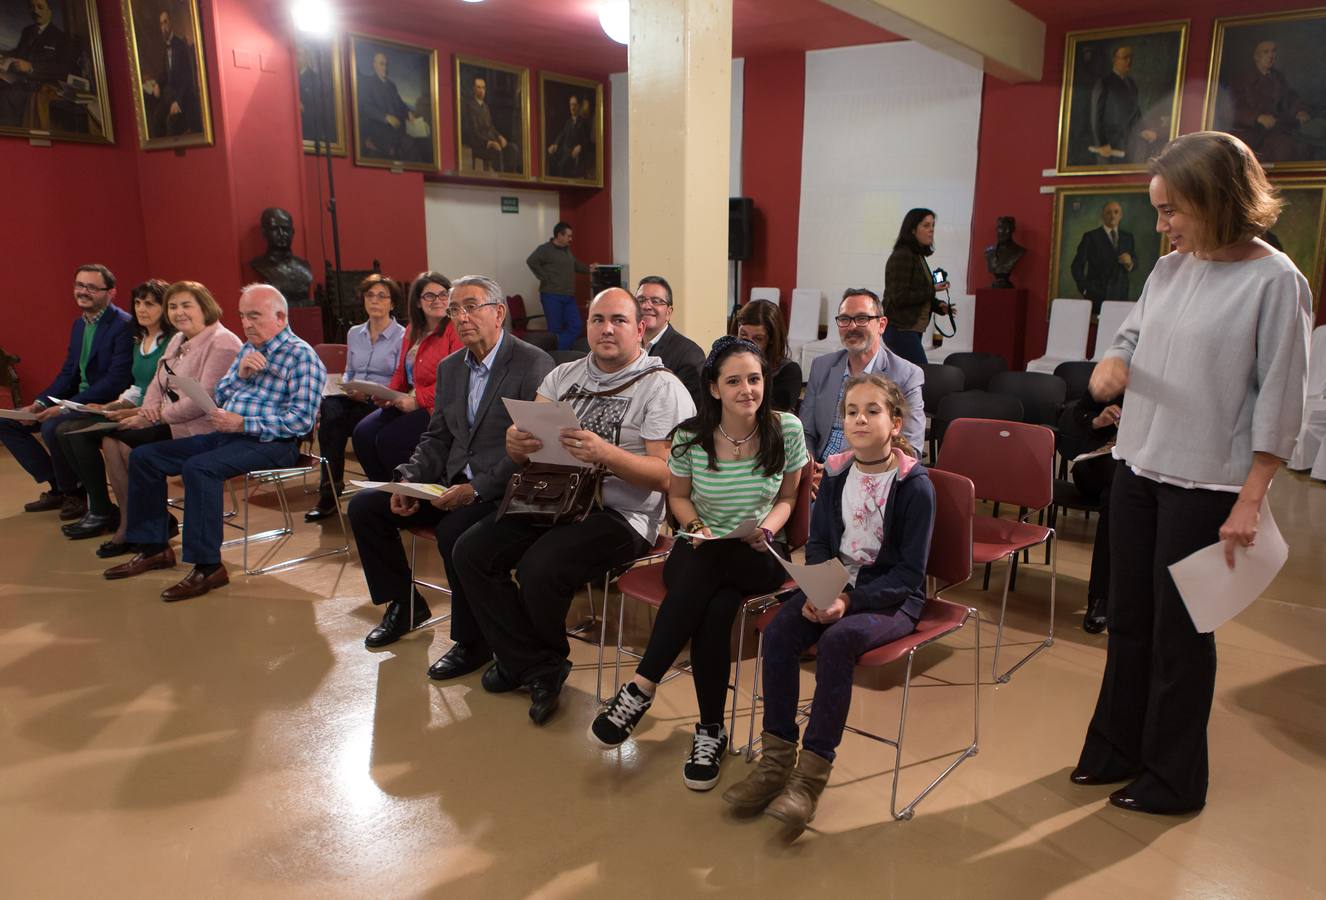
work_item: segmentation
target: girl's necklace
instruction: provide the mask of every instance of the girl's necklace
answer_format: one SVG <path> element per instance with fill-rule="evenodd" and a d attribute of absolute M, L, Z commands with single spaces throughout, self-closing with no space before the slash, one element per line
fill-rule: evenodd
<path fill-rule="evenodd" d="M 858 466 L 872 466 L 881 464 L 887 461 L 892 456 L 890 454 L 875 460 L 863 460 L 858 457 L 854 457 L 855 461 Z"/>
<path fill-rule="evenodd" d="M 736 439 L 732 437 L 728 434 L 720 423 L 718 429 L 723 438 L 733 445 L 733 458 L 738 460 L 741 456 L 741 447 L 752 439 L 759 430 L 758 425 L 744 438 Z"/>

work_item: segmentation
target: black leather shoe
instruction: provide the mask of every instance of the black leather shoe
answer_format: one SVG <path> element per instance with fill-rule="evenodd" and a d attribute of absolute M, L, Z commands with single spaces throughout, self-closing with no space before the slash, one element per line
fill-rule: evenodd
<path fill-rule="evenodd" d="M 484 690 L 489 693 L 507 693 L 517 689 L 520 685 L 504 673 L 495 660 L 492 665 L 482 674 L 481 683 Z"/>
<path fill-rule="evenodd" d="M 99 546 L 96 552 L 96 556 L 100 558 L 111 558 L 128 553 L 133 552 L 133 544 L 126 542 L 117 542 L 112 539 L 104 542 Z"/>
<path fill-rule="evenodd" d="M 180 533 L 180 525 L 173 515 L 169 517 L 168 532 L 168 540 L 178 537 Z"/>
<path fill-rule="evenodd" d="M 1095 774 L 1079 766 L 1070 775 L 1070 780 L 1075 784 L 1086 786 L 1108 785 L 1127 781 L 1136 777 L 1139 773 L 1135 771 L 1122 773 L 1115 776 Z"/>
<path fill-rule="evenodd" d="M 396 642 L 399 638 L 431 617 L 431 612 L 426 603 L 416 599 L 414 622 L 409 623 L 409 604 L 393 602 L 389 604 L 381 623 L 369 632 L 365 639 L 365 646 L 369 648 L 378 648 Z"/>
<path fill-rule="evenodd" d="M 64 497 L 61 493 L 54 491 L 43 491 L 37 500 L 29 502 L 24 505 L 25 512 L 40 512 L 59 509 L 63 507 Z"/>
<path fill-rule="evenodd" d="M 109 533 L 113 534 L 119 526 L 119 515 L 117 511 L 104 515 L 99 515 L 88 513 L 75 523 L 62 526 L 62 533 L 71 540 L 78 540 L 91 538 Z"/>
<path fill-rule="evenodd" d="M 444 680 L 465 675 L 477 670 L 493 658 L 492 652 L 485 643 L 457 643 L 445 654 L 430 666 L 427 673 L 429 678 L 436 680 Z"/>
<path fill-rule="evenodd" d="M 304 521 L 307 523 L 313 523 L 336 515 L 336 509 L 334 503 L 329 500 L 325 505 L 320 501 L 318 505 L 308 511 L 304 515 Z"/>
<path fill-rule="evenodd" d="M 1137 787 L 1135 783 L 1110 794 L 1109 803 L 1119 808 L 1130 811 L 1156 815 L 1182 815 L 1200 811 L 1205 804 L 1186 804 L 1170 799 L 1162 800 L 1130 792 Z"/>
<path fill-rule="evenodd" d="M 81 494 L 64 494 L 59 515 L 60 521 L 76 521 L 84 517 L 87 513 L 87 501 L 85 496 Z"/>
<path fill-rule="evenodd" d="M 531 702 L 529 710 L 529 717 L 534 724 L 541 726 L 548 721 L 559 706 L 561 689 L 571 670 L 572 666 L 569 660 L 564 662 L 560 671 L 555 675 L 538 678 L 529 683 Z"/>
<path fill-rule="evenodd" d="M 1097 634 L 1105 630 L 1106 624 L 1106 608 L 1107 600 L 1103 598 L 1097 598 L 1088 600 L 1088 606 L 1083 621 L 1083 631 L 1092 634 Z"/>

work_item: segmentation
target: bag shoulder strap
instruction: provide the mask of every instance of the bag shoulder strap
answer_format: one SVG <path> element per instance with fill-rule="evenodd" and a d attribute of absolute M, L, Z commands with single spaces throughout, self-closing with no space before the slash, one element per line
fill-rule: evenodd
<path fill-rule="evenodd" d="M 622 392 L 650 375 L 661 372 L 673 373 L 665 367 L 655 367 L 636 375 L 614 388 L 596 392 L 583 392 L 579 396 L 598 398 L 613 396 Z M 559 402 L 566 400 L 568 396 L 580 386 L 572 385 L 559 398 Z"/>

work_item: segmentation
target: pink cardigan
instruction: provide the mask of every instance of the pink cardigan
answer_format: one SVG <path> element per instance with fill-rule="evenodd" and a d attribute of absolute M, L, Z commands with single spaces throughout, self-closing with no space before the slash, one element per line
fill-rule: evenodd
<path fill-rule="evenodd" d="M 170 425 L 172 437 L 176 439 L 211 432 L 215 430 L 206 416 L 193 401 L 178 391 L 179 400 L 173 402 L 165 392 L 170 377 L 165 368 L 167 364 L 175 375 L 194 378 L 210 392 L 230 368 L 242 344 L 239 338 L 217 321 L 206 327 L 195 337 L 186 341 L 182 333 L 175 333 L 164 352 L 155 374 L 145 392 L 142 406 L 161 408 L 163 422 Z"/>

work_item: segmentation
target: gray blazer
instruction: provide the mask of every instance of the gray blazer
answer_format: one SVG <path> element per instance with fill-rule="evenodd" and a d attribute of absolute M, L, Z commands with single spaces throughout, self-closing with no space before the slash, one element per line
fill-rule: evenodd
<path fill-rule="evenodd" d="M 500 499 L 517 465 L 506 453 L 505 434 L 512 421 L 500 397 L 534 401 L 538 386 L 554 365 L 550 355 L 510 334 L 504 334 L 492 365 L 492 370 L 476 411 L 474 426 L 469 425 L 467 411 L 470 370 L 466 363 L 467 349 L 448 355 L 438 366 L 434 413 L 409 461 L 397 467 L 396 474 L 407 481 L 450 485 L 464 480 L 465 466 L 472 466 L 474 488 L 483 501 Z"/>
<path fill-rule="evenodd" d="M 821 462 L 834 424 L 839 419 L 838 398 L 847 364 L 848 351 L 844 349 L 835 353 L 818 357 L 813 362 L 799 414 L 803 424 L 806 443 L 815 458 Z M 881 342 L 873 371 L 895 382 L 902 391 L 908 406 L 908 412 L 903 424 L 903 435 L 918 454 L 924 445 L 925 415 L 922 393 L 924 374 L 922 369 L 896 355 Z"/>

